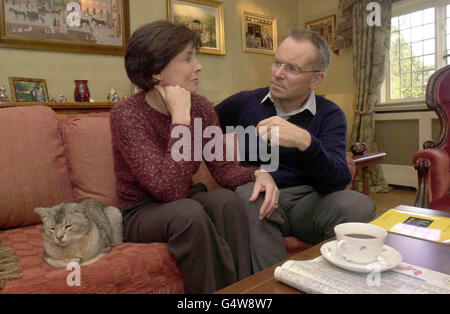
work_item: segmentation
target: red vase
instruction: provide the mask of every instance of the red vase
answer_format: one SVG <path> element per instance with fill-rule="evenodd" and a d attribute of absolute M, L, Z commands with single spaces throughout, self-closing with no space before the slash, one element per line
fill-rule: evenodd
<path fill-rule="evenodd" d="M 76 102 L 89 102 L 90 96 L 89 88 L 88 87 L 87 82 L 89 81 L 85 80 L 75 80 L 75 85 L 74 98 Z"/>

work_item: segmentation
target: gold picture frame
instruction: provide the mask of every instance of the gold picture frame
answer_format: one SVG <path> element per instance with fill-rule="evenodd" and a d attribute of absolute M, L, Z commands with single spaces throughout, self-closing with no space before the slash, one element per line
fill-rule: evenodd
<path fill-rule="evenodd" d="M 335 44 L 335 37 L 336 39 L 335 31 L 336 19 L 336 15 L 333 15 L 318 19 L 308 22 L 305 23 L 305 28 L 311 30 L 320 34 L 327 41 L 331 48 L 333 48 Z"/>
<path fill-rule="evenodd" d="M 10 85 L 14 102 L 49 102 L 49 99 L 47 87 L 45 79 L 29 78 L 13 77 L 9 77 Z"/>
<path fill-rule="evenodd" d="M 108 1 L 100 0 L 79 1 L 63 0 L 56 1 L 52 0 L 26 1 L 20 0 L 0 0 L 0 46 L 31 49 L 65 51 L 76 52 L 115 55 L 124 55 L 130 35 L 129 0 L 112 0 Z"/>
<path fill-rule="evenodd" d="M 224 13 L 224 5 L 222 2 L 213 0 L 167 0 L 168 14 L 169 21 L 178 24 L 183 24 L 192 29 L 200 34 L 203 44 L 203 46 L 199 49 L 199 53 L 218 55 L 226 55 L 225 42 Z"/>
<path fill-rule="evenodd" d="M 242 15 L 242 48 L 243 52 L 259 53 L 264 54 L 275 55 L 277 48 L 277 19 L 271 16 L 263 15 L 243 10 Z"/>

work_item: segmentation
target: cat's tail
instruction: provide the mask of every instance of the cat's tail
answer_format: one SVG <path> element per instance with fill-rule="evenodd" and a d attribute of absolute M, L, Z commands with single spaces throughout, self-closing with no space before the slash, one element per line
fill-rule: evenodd
<path fill-rule="evenodd" d="M 123 242 L 123 232 L 122 219 L 122 215 L 121 211 L 117 208 L 113 206 L 109 206 L 104 208 L 104 211 L 110 223 L 112 232 L 112 239 L 113 243 L 111 244 L 115 245 L 119 244 Z"/>

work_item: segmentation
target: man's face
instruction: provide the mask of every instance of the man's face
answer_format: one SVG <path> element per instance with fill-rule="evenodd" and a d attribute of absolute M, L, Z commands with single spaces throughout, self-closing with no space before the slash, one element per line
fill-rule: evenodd
<path fill-rule="evenodd" d="M 280 45 L 275 56 L 274 62 L 272 66 L 270 89 L 271 94 L 278 100 L 292 102 L 303 100 L 309 95 L 311 91 L 319 86 L 324 76 L 324 72 L 309 72 L 301 73 L 301 71 L 311 71 L 320 70 L 314 68 L 314 64 L 317 48 L 310 42 L 306 40 L 298 41 L 288 36 Z M 295 68 L 301 69 L 300 73 L 296 73 L 291 70 Z M 280 67 L 280 63 L 285 64 Z"/>

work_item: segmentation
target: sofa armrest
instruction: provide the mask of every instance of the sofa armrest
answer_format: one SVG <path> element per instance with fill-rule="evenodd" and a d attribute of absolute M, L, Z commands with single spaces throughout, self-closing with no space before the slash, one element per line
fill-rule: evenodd
<path fill-rule="evenodd" d="M 415 206 L 427 208 L 430 202 L 441 197 L 446 194 L 449 189 L 450 179 L 449 168 L 450 160 L 447 152 L 440 149 L 431 148 L 419 151 L 414 154 L 412 159 L 414 166 L 418 173 L 418 191 Z"/>

